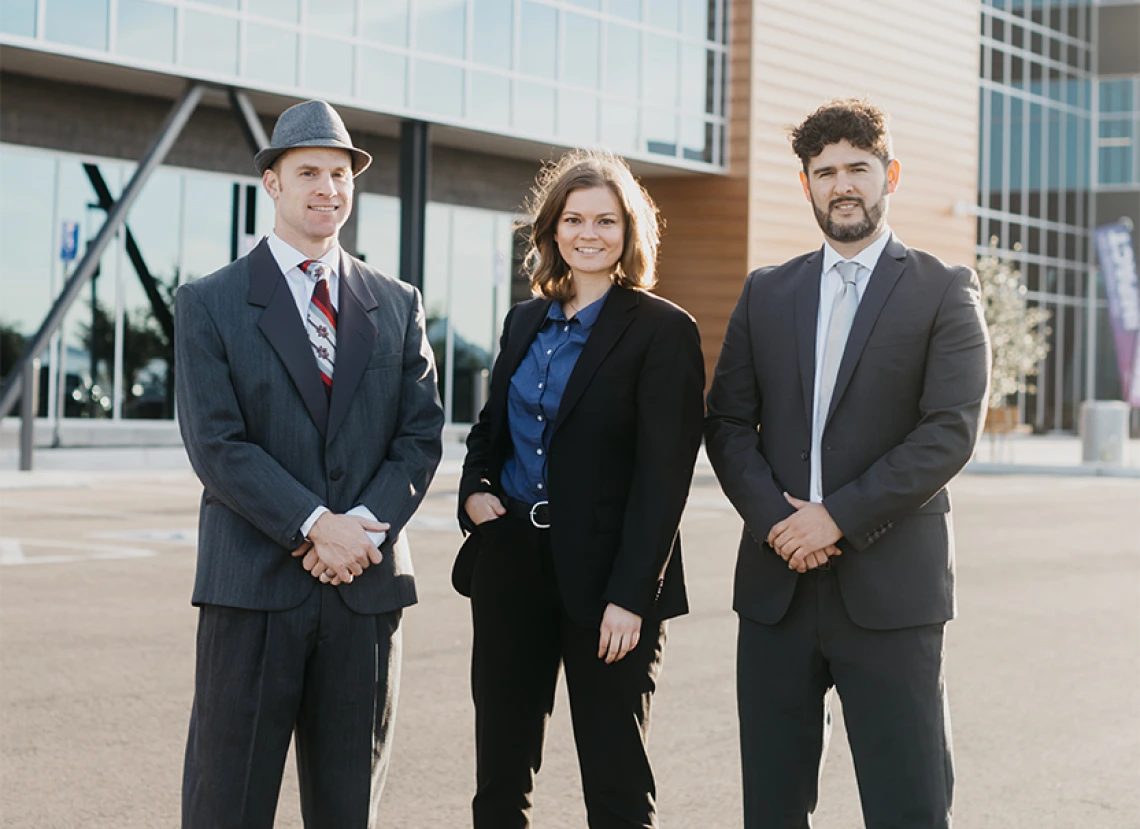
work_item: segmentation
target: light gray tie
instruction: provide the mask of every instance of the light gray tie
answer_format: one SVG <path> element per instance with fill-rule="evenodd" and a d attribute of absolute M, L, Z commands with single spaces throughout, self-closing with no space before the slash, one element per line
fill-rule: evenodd
<path fill-rule="evenodd" d="M 833 302 L 822 364 L 820 383 L 820 404 L 817 428 L 822 432 L 829 411 L 837 375 L 848 337 L 859 303 L 856 282 L 860 265 L 852 261 L 843 261 L 836 264 L 835 269 L 843 280 Z"/>

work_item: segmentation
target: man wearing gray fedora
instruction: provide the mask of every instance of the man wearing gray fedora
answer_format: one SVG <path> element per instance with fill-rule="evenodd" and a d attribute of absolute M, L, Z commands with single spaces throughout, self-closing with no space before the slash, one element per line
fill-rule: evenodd
<path fill-rule="evenodd" d="M 264 188 L 275 203 L 274 231 L 246 256 L 179 289 L 175 303 L 178 419 L 189 458 L 204 487 L 200 505 L 197 569 L 192 601 L 199 609 L 195 689 L 184 768 L 182 826 L 272 829 L 289 742 L 295 736 L 302 813 L 306 827 L 345 829 L 374 826 L 387 768 L 399 677 L 401 612 L 417 600 L 405 526 L 422 499 L 441 456 L 442 413 L 420 295 L 414 288 L 377 272 L 340 249 L 337 235 L 351 212 L 354 180 L 372 160 L 353 144 L 338 114 L 323 101 L 307 101 L 282 113 L 269 145 L 254 157 Z"/>

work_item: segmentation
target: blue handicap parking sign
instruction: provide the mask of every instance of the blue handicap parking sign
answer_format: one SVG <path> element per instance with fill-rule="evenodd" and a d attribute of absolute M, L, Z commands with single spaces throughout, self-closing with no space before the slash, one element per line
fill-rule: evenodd
<path fill-rule="evenodd" d="M 79 232 L 79 222 L 64 220 L 61 225 L 60 259 L 64 262 L 71 262 L 76 258 L 78 246 Z"/>

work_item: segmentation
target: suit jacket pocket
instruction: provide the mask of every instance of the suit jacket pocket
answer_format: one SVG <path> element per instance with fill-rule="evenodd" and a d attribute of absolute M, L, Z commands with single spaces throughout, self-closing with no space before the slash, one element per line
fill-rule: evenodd
<path fill-rule="evenodd" d="M 937 492 L 929 501 L 911 513 L 914 514 L 942 514 L 950 512 L 951 506 L 949 493 L 945 488 Z"/>
<path fill-rule="evenodd" d="M 403 357 L 402 353 L 392 353 L 372 357 L 364 369 L 367 371 L 396 368 L 402 367 Z"/>

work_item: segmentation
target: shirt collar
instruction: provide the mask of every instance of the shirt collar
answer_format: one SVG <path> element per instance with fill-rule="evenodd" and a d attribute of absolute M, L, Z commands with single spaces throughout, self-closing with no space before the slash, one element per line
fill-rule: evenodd
<path fill-rule="evenodd" d="M 578 311 L 575 318 L 583 329 L 588 331 L 596 321 L 607 297 L 612 289 L 612 285 L 603 296 Z M 560 302 L 555 301 L 551 303 L 547 313 L 547 319 L 558 321 L 567 321 Z"/>
<path fill-rule="evenodd" d="M 276 233 L 271 231 L 268 237 L 268 243 L 270 250 L 283 274 L 299 267 L 301 263 L 310 258 L 293 247 L 279 237 Z M 331 269 L 332 276 L 339 274 L 340 254 L 339 244 L 335 244 L 318 260 Z"/>
<path fill-rule="evenodd" d="M 849 260 L 839 254 L 828 241 L 824 241 L 823 254 L 822 274 L 826 275 L 838 262 L 849 261 L 856 262 L 861 268 L 857 281 L 865 280 L 873 272 L 885 248 L 891 239 L 892 233 L 889 227 L 884 227 L 884 230 L 877 239 Z"/>

